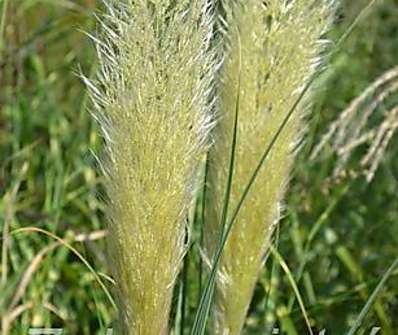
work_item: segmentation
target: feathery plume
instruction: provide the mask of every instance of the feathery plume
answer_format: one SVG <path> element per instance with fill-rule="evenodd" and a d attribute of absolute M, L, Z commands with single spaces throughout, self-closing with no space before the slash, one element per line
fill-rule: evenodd
<path fill-rule="evenodd" d="M 221 70 L 219 121 L 214 131 L 215 143 L 210 151 L 209 170 L 209 214 L 204 231 L 206 257 L 211 260 L 217 247 L 225 188 L 229 167 L 229 157 L 233 128 L 235 108 L 239 89 L 239 109 L 237 143 L 235 158 L 236 163 L 229 206 L 233 212 L 265 149 L 271 142 L 281 124 L 320 62 L 320 53 L 326 44 L 321 38 L 331 23 L 333 8 L 330 0 L 263 1 L 253 0 L 224 2 L 226 45 L 223 66 Z M 272 234 L 280 216 L 281 200 L 288 181 L 295 150 L 303 130 L 302 120 L 306 107 L 301 103 L 299 111 L 295 112 L 278 138 L 243 205 L 226 243 L 220 263 L 215 296 L 212 334 L 227 335 L 236 335 L 241 332 L 256 282 L 270 244 Z"/>
<path fill-rule="evenodd" d="M 123 334 L 146 335 L 164 335 L 168 333 L 168 323 L 173 287 L 185 249 L 186 227 L 185 218 L 192 201 L 192 187 L 197 165 L 207 147 L 207 138 L 212 122 L 209 94 L 211 90 L 214 65 L 213 53 L 210 49 L 212 20 L 210 2 L 206 0 L 183 1 L 161 0 L 125 0 L 106 2 L 107 13 L 99 19 L 103 34 L 98 37 L 92 37 L 98 51 L 99 69 L 96 81 L 84 78 L 90 92 L 95 110 L 93 114 L 101 126 L 105 142 L 106 156 L 100 163 L 105 175 L 108 200 L 110 266 L 114 275 L 119 306 L 119 325 Z"/>
<path fill-rule="evenodd" d="M 393 67 L 382 74 L 372 83 L 357 97 L 348 106 L 330 126 L 326 133 L 312 152 L 311 157 L 312 160 L 316 159 L 327 144 L 331 144 L 332 150 L 328 152 L 337 154 L 337 162 L 332 176 L 337 179 L 347 174 L 349 160 L 353 155 L 354 151 L 360 147 L 367 146 L 367 151 L 360 161 L 359 169 L 349 171 L 350 176 L 364 175 L 368 183 L 371 182 L 380 163 L 390 141 L 398 128 L 398 105 L 389 106 L 388 101 L 392 96 L 396 96 L 398 92 L 398 67 Z M 377 112 L 382 105 L 386 108 L 381 118 Z"/>

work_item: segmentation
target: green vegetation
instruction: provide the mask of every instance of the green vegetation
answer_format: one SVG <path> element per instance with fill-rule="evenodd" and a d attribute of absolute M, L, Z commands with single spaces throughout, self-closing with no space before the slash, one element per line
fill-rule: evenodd
<path fill-rule="evenodd" d="M 65 334 L 105 334 L 117 314 L 102 283 L 112 291 L 112 281 L 106 260 L 103 180 L 92 151 L 100 154 L 103 144 L 98 127 L 87 110 L 91 107 L 84 84 L 77 74 L 82 72 L 91 77 L 97 69 L 95 50 L 90 39 L 81 32 L 95 32 L 96 23 L 92 12 L 104 6 L 94 0 L 2 0 L 0 22 L 0 223 L 2 236 L 1 243 L 0 314 L 3 333 L 13 335 L 28 334 L 29 327 L 63 327 Z M 333 56 L 327 70 L 315 84 L 315 101 L 305 143 L 297 158 L 285 205 L 285 214 L 276 235 L 275 245 L 256 286 L 245 327 L 248 334 L 270 334 L 273 326 L 282 328 L 287 335 L 307 333 L 307 326 L 292 284 L 297 285 L 314 333 L 325 328 L 332 334 L 347 333 L 378 283 L 398 254 L 398 203 L 396 194 L 398 173 L 397 136 L 393 138 L 371 183 L 362 177 L 353 178 L 349 175 L 332 178 L 337 159 L 328 145 L 315 161 L 308 160 L 312 149 L 319 142 L 333 120 L 380 75 L 395 66 L 398 52 L 398 4 L 393 0 L 378 0 L 360 19 L 358 24 Z M 190 216 L 194 225 L 191 245 L 175 289 L 170 324 L 177 334 L 189 334 L 195 315 L 200 294 L 206 283 L 206 266 L 198 256 L 198 244 L 202 219 L 202 190 L 198 190 L 197 211 Z M 362 333 L 370 333 L 371 326 L 381 326 L 384 334 L 397 334 L 398 292 L 397 270 L 391 269 L 390 278 L 380 291 L 361 326 Z M 329 38 L 337 42 L 369 1 L 364 0 L 352 1 L 346 0 L 339 11 L 336 28 L 331 31 Z M 354 152 L 346 166 L 347 171 L 359 171 L 358 163 L 365 152 L 360 148 Z M 378 115 L 391 109 L 398 99 L 392 95 L 377 110 Z M 16 230 L 27 226 L 35 229 Z M 376 117 L 370 127 L 380 121 Z"/>

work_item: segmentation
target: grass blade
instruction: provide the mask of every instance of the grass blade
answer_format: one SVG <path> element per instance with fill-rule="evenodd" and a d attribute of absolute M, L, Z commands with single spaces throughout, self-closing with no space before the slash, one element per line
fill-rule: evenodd
<path fill-rule="evenodd" d="M 273 245 L 270 245 L 270 250 L 272 254 L 276 259 L 284 271 L 293 290 L 296 296 L 301 310 L 307 327 L 310 334 L 313 335 L 313 333 L 307 312 L 302 298 L 296 283 L 292 274 L 287 264 L 284 260 L 280 254 L 275 248 Z"/>
<path fill-rule="evenodd" d="M 199 262 L 198 283 L 199 287 L 198 292 L 199 290 L 198 298 L 199 296 L 198 303 L 198 307 L 200 303 L 200 298 L 202 294 L 203 284 L 203 260 L 201 256 L 200 258 L 200 251 L 203 246 L 204 239 L 203 232 L 203 223 L 205 222 L 206 212 L 207 185 L 208 175 L 209 162 L 209 158 L 207 154 L 206 157 L 204 176 L 203 187 L 201 206 L 201 222 L 199 234 Z"/>
<path fill-rule="evenodd" d="M 221 220 L 220 241 L 213 259 L 212 269 L 200 301 L 192 329 L 191 335 L 202 335 L 205 331 L 210 310 L 214 291 L 215 282 L 218 266 L 225 243 L 229 233 L 225 229 L 227 219 L 229 203 L 231 193 L 234 169 L 235 161 L 235 155 L 237 140 L 238 123 L 239 115 L 240 93 L 240 76 L 241 68 L 239 74 L 234 120 L 232 141 L 231 142 L 231 147 L 230 158 L 227 182 L 224 200 Z"/>
<path fill-rule="evenodd" d="M 234 211 L 228 227 L 226 231 L 230 230 L 232 225 L 235 221 L 239 212 L 242 207 L 245 200 L 248 195 L 251 188 L 255 181 L 269 154 L 283 130 L 287 124 L 297 107 L 305 95 L 308 91 L 315 80 L 320 75 L 321 71 L 314 74 L 310 79 L 285 117 L 277 131 L 273 137 L 270 143 L 265 150 L 248 183 L 245 188 L 239 201 L 237 206 Z"/>
<path fill-rule="evenodd" d="M 367 13 L 372 7 L 375 4 L 376 0 L 370 0 L 369 2 L 361 11 L 356 17 L 355 19 L 341 36 L 336 44 L 334 52 L 336 52 L 340 47 L 346 40 L 354 30 L 361 20 Z"/>
<path fill-rule="evenodd" d="M 349 330 L 346 334 L 347 335 L 354 335 L 357 331 L 361 325 L 363 321 L 376 299 L 381 292 L 381 291 L 384 287 L 386 283 L 393 273 L 393 272 L 398 266 L 398 256 L 384 274 L 382 278 L 370 296 L 357 318 L 354 324 Z"/>
<path fill-rule="evenodd" d="M 42 234 L 52 238 L 64 246 L 79 258 L 80 260 L 88 269 L 93 275 L 95 279 L 101 287 L 115 311 L 117 308 L 113 298 L 111 294 L 97 272 L 88 261 L 84 258 L 80 252 L 69 243 L 65 240 L 50 232 L 46 230 L 40 228 L 34 227 L 23 227 L 25 228 L 20 228 L 13 231 L 12 234 L 25 233 L 34 232 Z"/>

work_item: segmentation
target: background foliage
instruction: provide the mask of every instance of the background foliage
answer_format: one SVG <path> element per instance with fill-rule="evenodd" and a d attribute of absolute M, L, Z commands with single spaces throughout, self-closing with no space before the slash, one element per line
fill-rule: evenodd
<path fill-rule="evenodd" d="M 100 151 L 102 142 L 96 126 L 88 112 L 86 90 L 76 74 L 80 66 L 85 74 L 94 71 L 94 51 L 90 41 L 81 31 L 95 31 L 93 11 L 101 7 L 96 0 L 2 0 L 1 5 L 6 8 L 0 50 L 0 224 L 5 238 L 9 230 L 31 226 L 45 229 L 70 242 L 99 273 L 107 273 L 102 237 L 103 221 L 102 206 L 97 194 L 101 194 L 100 180 L 91 150 Z M 369 185 L 362 179 L 334 182 L 327 179 L 335 161 L 333 156 L 317 164 L 308 163 L 309 152 L 333 119 L 382 72 L 396 65 L 398 52 L 398 2 L 394 0 L 379 0 L 346 41 L 319 82 L 313 116 L 305 145 L 298 159 L 286 204 L 285 216 L 278 234 L 278 249 L 294 275 L 315 330 L 326 328 L 332 333 L 341 334 L 348 329 L 379 279 L 398 253 L 398 141 L 395 137 L 373 182 Z M 0 313 L 4 321 L 13 312 L 18 312 L 17 318 L 10 323 L 10 334 L 26 334 L 31 326 L 64 327 L 67 334 L 104 334 L 114 315 L 112 307 L 96 280 L 79 258 L 64 246 L 55 245 L 49 250 L 45 249 L 55 240 L 36 232 L 13 234 L 10 240 L 2 239 Z M 248 333 L 261 334 L 257 329 L 276 325 L 284 328 L 287 334 L 301 334 L 305 331 L 303 318 L 286 276 L 275 259 L 270 257 L 253 299 L 247 324 Z M 368 332 L 373 325 L 383 326 L 384 334 L 398 334 L 398 281 L 395 273 L 367 318 L 363 330 Z M 188 298 L 182 315 L 175 307 L 174 314 L 186 332 L 197 303 L 198 282 L 197 259 L 190 255 L 182 278 L 186 284 L 183 291 Z M 336 28 L 330 34 L 331 40 L 337 40 L 368 2 L 363 0 L 345 0 L 341 9 Z M 304 259 L 307 263 L 300 277 L 299 268 Z M 311 231 L 317 222 L 317 234 L 311 235 Z M 80 234 L 92 232 L 99 234 L 86 237 Z M 179 286 L 176 291 L 176 306 L 180 290 Z M 305 248 L 310 235 L 312 244 Z"/>

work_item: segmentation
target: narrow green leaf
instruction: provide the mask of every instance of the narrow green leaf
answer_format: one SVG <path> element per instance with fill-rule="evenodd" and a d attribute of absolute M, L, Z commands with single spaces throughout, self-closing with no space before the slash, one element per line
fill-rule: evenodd
<path fill-rule="evenodd" d="M 284 271 L 293 290 L 296 296 L 305 321 L 307 327 L 310 334 L 313 335 L 313 333 L 308 315 L 302 298 L 296 283 L 292 274 L 287 264 L 284 260 L 280 254 L 275 248 L 273 245 L 270 245 L 270 250 L 272 254 L 276 259 L 277 260 Z"/>
<path fill-rule="evenodd" d="M 353 325 L 346 334 L 347 335 L 354 335 L 357 331 L 361 325 L 367 314 L 384 287 L 386 283 L 393 273 L 393 272 L 398 266 L 398 256 L 384 274 L 382 278 L 370 296 L 367 301 L 357 318 L 354 324 Z"/>
<path fill-rule="evenodd" d="M 228 175 L 221 220 L 220 240 L 213 260 L 212 269 L 199 305 L 195 318 L 192 330 L 191 335 L 203 335 L 205 331 L 211 306 L 213 297 L 216 277 L 219 261 L 229 233 L 229 229 L 225 230 L 227 220 L 230 197 L 231 193 L 235 161 L 235 155 L 237 139 L 240 99 L 240 72 L 241 74 L 240 61 L 239 68 L 239 75 L 237 89 L 237 94 L 234 119 L 233 131 L 231 143 L 231 148 Z"/>

